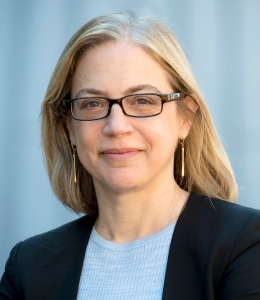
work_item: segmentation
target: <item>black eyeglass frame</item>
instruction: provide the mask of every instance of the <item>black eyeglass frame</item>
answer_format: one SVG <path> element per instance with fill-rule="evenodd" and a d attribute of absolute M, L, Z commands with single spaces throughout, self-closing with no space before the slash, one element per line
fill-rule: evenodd
<path fill-rule="evenodd" d="M 152 117 L 158 115 L 162 112 L 164 104 L 170 102 L 174 101 L 179 100 L 186 97 L 186 94 L 179 92 L 174 92 L 176 93 L 166 94 L 147 93 L 139 94 L 131 94 L 118 98 L 108 98 L 100 96 L 86 97 L 80 97 L 72 99 L 64 99 L 63 102 L 65 106 L 70 105 L 70 111 L 73 118 L 74 119 L 80 121 L 93 121 L 103 119 L 109 116 L 113 104 L 118 104 L 121 108 L 123 112 L 126 116 L 128 116 L 136 118 L 143 118 Z M 161 100 L 161 109 L 158 113 L 146 116 L 136 116 L 128 114 L 125 111 L 122 102 L 126 97 L 133 96 L 143 96 L 146 95 L 148 96 L 151 95 L 159 96 Z M 106 115 L 99 118 L 91 119 L 84 119 L 76 118 L 73 114 L 72 107 L 71 103 L 75 101 L 81 99 L 87 99 L 85 98 L 92 99 L 90 98 L 97 99 L 95 98 L 103 99 L 107 100 L 109 103 L 108 111 Z"/>

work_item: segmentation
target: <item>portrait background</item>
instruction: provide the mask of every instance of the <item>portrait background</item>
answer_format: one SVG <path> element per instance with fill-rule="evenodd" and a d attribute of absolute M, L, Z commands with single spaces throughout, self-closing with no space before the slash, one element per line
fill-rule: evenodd
<path fill-rule="evenodd" d="M 254 0 L 133 0 L 129 1 L 119 0 L 48 0 L 42 1 L 26 0 L 22 1 L 8 0 L 0 0 L 0 274 L 3 273 L 5 262 L 12 247 L 18 242 L 33 235 L 41 233 L 63 224 L 78 217 L 63 206 L 53 195 L 43 163 L 40 136 L 40 107 L 49 80 L 57 60 L 68 40 L 78 28 L 92 18 L 103 13 L 126 9 L 132 9 L 150 12 L 166 21 L 180 41 L 191 64 L 210 109 L 234 170 L 240 189 L 237 203 L 260 209 L 260 202 L 258 188 L 260 184 L 260 95 L 260 36 L 260 0 Z"/>

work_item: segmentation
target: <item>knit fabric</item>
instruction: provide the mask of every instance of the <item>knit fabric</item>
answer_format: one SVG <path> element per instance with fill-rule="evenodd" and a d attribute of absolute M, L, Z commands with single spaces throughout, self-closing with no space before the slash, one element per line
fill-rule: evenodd
<path fill-rule="evenodd" d="M 85 299 L 92 300 L 111 300 L 134 300 L 157 300 L 162 299 L 162 295 L 166 268 L 170 244 L 175 225 L 173 224 L 153 235 L 127 244 L 116 244 L 102 238 L 93 228 L 86 251 L 79 287 L 77 300 L 81 300 Z"/>

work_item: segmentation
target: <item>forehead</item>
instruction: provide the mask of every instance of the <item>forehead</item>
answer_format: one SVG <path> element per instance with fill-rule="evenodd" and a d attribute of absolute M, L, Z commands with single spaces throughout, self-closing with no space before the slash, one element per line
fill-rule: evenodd
<path fill-rule="evenodd" d="M 141 85 L 152 85 L 159 89 L 168 89 L 171 87 L 167 73 L 154 57 L 153 57 L 141 47 L 128 41 L 122 41 L 118 42 L 111 42 L 97 46 L 87 50 L 80 58 L 73 78 L 72 93 L 74 96 L 80 89 L 85 88 L 102 89 L 107 94 L 117 91 L 117 94 L 112 96 L 119 96 L 124 93 L 125 90 L 132 86 Z M 166 93 L 172 91 L 161 91 Z"/>

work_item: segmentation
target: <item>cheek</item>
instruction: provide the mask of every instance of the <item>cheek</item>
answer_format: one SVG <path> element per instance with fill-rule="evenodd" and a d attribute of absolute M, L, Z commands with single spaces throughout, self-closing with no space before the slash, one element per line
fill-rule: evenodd
<path fill-rule="evenodd" d="M 161 143 L 161 147 L 160 151 L 165 154 L 173 157 L 179 142 L 179 138 L 181 135 L 181 128 L 182 120 L 181 118 L 175 110 L 169 110 L 164 116 L 163 123 L 161 127 L 158 132 L 158 142 L 160 139 Z"/>
<path fill-rule="evenodd" d="M 95 141 L 96 141 L 102 129 L 98 128 L 101 126 L 96 126 L 99 124 L 93 124 L 93 122 L 81 121 L 75 121 L 74 123 L 73 121 L 71 128 L 71 132 L 74 137 L 76 146 L 79 147 L 83 145 L 90 145 Z"/>
<path fill-rule="evenodd" d="M 173 156 L 178 143 L 178 129 L 174 121 L 174 117 L 167 118 L 161 117 L 156 120 L 154 116 L 154 119 L 151 118 L 148 122 L 147 126 L 143 126 L 142 131 L 143 135 L 150 145 L 153 151 L 151 152 L 155 155 L 160 159 L 161 156 Z"/>
<path fill-rule="evenodd" d="M 86 169 L 88 164 L 91 162 L 90 158 L 96 153 L 97 145 L 98 147 L 98 142 L 100 139 L 100 132 L 101 132 L 98 126 L 93 126 L 94 124 L 83 122 L 78 122 L 72 126 L 72 135 L 74 136 L 75 142 L 77 149 L 78 156 L 81 162 Z"/>
<path fill-rule="evenodd" d="M 179 112 L 178 112 L 176 103 L 173 104 L 175 104 L 174 107 L 171 107 L 172 109 L 168 111 L 167 112 L 167 118 L 165 118 L 169 121 L 167 123 L 169 131 L 171 131 L 173 136 L 178 140 L 183 133 L 182 134 L 183 126 L 183 119 Z"/>
<path fill-rule="evenodd" d="M 92 174 L 92 171 L 96 169 L 95 166 L 95 164 L 96 158 L 94 149 L 96 148 L 94 144 L 95 139 L 92 140 L 88 135 L 88 139 L 84 138 L 84 136 L 80 135 L 80 136 L 77 140 L 77 154 L 80 162 L 84 168 L 85 169 L 91 174 Z"/>

